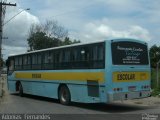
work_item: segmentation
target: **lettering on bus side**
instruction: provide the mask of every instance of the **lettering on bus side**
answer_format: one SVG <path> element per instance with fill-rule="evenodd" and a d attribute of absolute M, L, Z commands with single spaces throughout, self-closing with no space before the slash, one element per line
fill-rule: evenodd
<path fill-rule="evenodd" d="M 32 74 L 32 78 L 41 78 L 41 74 Z"/>
<path fill-rule="evenodd" d="M 117 76 L 117 80 L 135 80 L 135 74 L 118 74 Z"/>

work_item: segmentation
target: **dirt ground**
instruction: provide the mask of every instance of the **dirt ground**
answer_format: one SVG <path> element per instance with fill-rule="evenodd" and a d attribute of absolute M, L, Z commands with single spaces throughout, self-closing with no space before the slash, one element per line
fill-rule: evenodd
<path fill-rule="evenodd" d="M 149 106 L 160 106 L 160 97 L 156 96 L 158 97 L 151 97 L 140 99 L 127 100 L 121 101 L 116 101 L 116 103 L 130 104 L 135 105 Z"/>

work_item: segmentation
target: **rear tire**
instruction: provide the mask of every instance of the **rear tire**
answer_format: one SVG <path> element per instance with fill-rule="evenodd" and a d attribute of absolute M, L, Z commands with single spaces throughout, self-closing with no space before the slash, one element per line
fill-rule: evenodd
<path fill-rule="evenodd" d="M 68 88 L 69 87 L 62 85 L 64 86 L 61 86 L 58 93 L 60 94 L 58 94 L 60 103 L 64 105 L 69 105 L 71 101 L 71 97 L 70 92 Z"/>
<path fill-rule="evenodd" d="M 23 97 L 23 88 L 21 82 L 19 85 L 19 96 Z"/>

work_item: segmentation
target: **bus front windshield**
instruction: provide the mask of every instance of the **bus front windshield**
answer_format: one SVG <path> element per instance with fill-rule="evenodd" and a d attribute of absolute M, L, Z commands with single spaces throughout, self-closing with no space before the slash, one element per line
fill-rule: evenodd
<path fill-rule="evenodd" d="M 147 45 L 145 44 L 140 43 L 136 42 L 124 41 L 119 41 L 117 42 L 113 42 L 111 43 L 112 55 L 112 61 L 113 65 L 148 65 L 149 63 L 148 56 L 148 52 Z"/>

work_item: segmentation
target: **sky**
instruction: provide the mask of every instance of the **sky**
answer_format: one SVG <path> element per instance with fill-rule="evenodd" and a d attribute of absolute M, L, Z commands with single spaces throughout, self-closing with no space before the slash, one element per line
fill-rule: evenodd
<path fill-rule="evenodd" d="M 69 31 L 69 37 L 73 39 L 81 40 L 81 42 L 89 42 L 103 40 L 114 37 L 126 37 L 140 39 L 148 42 L 149 46 L 156 45 L 160 46 L 160 42 L 159 40 L 160 36 L 159 31 L 160 33 L 160 0 L 5 0 L 11 3 L 16 3 L 17 5 L 16 7 L 12 7 L 6 6 L 6 12 L 5 16 L 4 23 L 6 23 L 3 27 L 3 37 L 8 37 L 8 39 L 3 39 L 2 50 L 4 60 L 9 56 L 7 55 L 23 53 L 27 51 L 28 47 L 27 41 L 28 33 L 31 24 L 36 24 L 43 23 L 47 20 L 56 20 Z M 15 15 L 18 15 L 7 23 L 6 22 Z M 25 10 L 30 7 L 30 10 Z"/>

